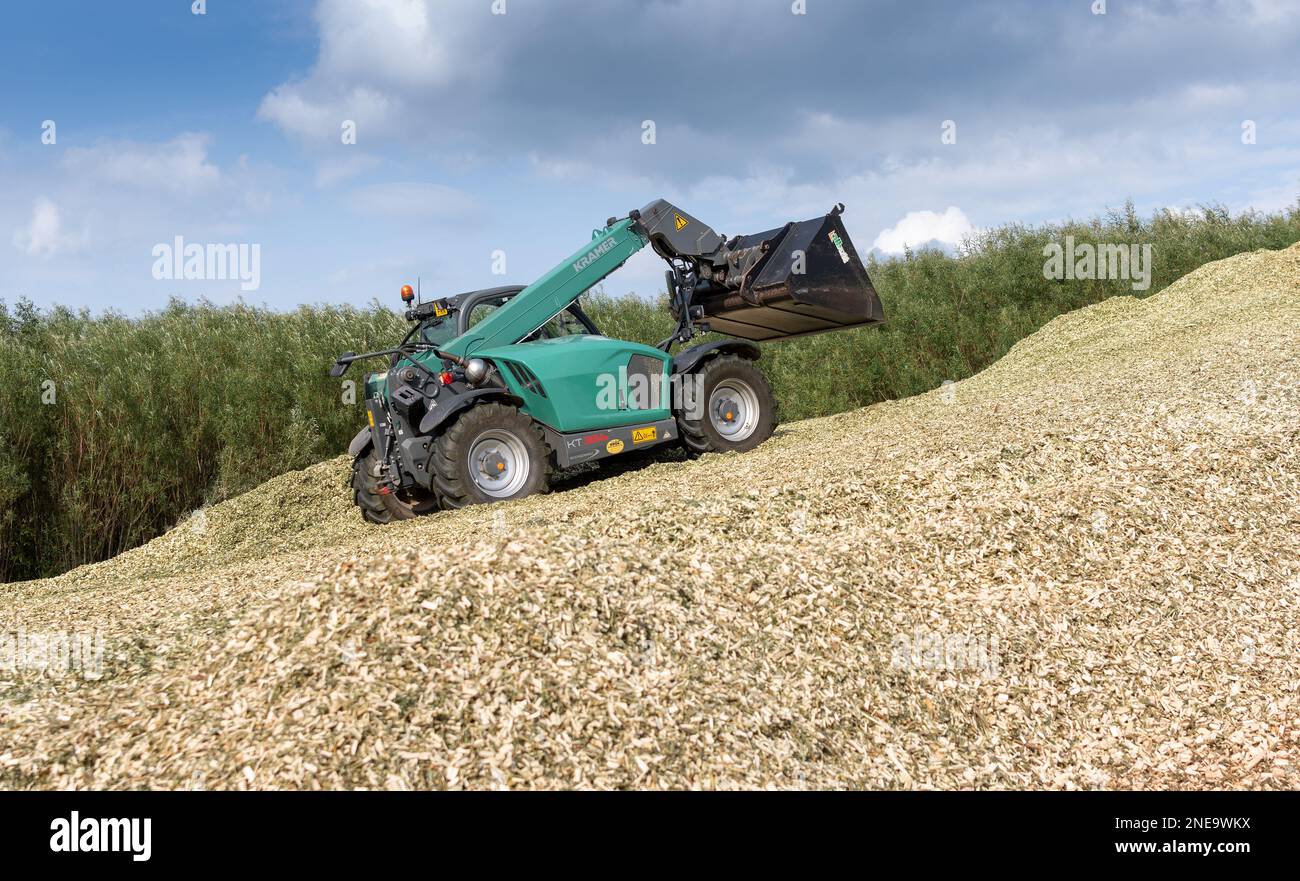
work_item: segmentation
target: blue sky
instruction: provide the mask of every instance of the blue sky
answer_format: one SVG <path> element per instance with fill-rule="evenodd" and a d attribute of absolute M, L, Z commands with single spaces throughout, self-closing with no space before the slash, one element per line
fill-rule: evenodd
<path fill-rule="evenodd" d="M 726 234 L 748 233 L 824 213 L 835 201 L 847 202 L 846 224 L 859 248 L 891 252 L 927 241 L 954 243 L 975 227 L 1089 216 L 1133 199 L 1141 211 L 1219 202 L 1235 210 L 1284 208 L 1300 197 L 1300 9 L 1290 0 L 1107 0 L 1105 15 L 1094 14 L 1094 0 L 1004 0 L 984 3 L 806 0 L 802 16 L 785 0 L 503 0 L 445 0 L 206 0 L 206 15 L 193 15 L 191 0 L 138 0 L 128 3 L 48 1 L 7 6 L 0 31 L 0 299 L 139 312 L 176 297 L 292 307 L 301 303 L 393 301 L 400 285 L 420 275 L 425 294 L 531 280 L 574 251 L 605 218 L 665 196 Z M 155 279 L 153 248 L 180 235 L 189 243 L 255 243 L 260 249 L 260 287 L 242 293 L 238 281 Z M 663 267 L 646 251 L 605 283 L 610 293 L 657 292 Z M 355 122 L 356 144 L 342 143 L 344 120 Z M 42 144 L 44 121 L 55 122 L 56 143 Z M 505 277 L 492 273 L 495 251 L 505 254 Z M 655 144 L 642 143 L 645 121 L 655 124 Z M 955 123 L 955 143 L 943 143 L 944 121 Z M 1242 143 L 1245 122 L 1253 123 L 1255 144 Z"/>

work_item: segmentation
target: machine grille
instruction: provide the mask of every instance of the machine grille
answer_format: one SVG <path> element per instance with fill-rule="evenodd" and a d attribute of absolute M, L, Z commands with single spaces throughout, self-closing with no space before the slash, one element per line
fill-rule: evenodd
<path fill-rule="evenodd" d="M 663 392 L 663 380 L 664 360 L 643 354 L 635 354 L 630 357 L 627 367 L 627 387 L 626 408 L 631 409 L 660 409 Z"/>
<path fill-rule="evenodd" d="M 539 379 L 527 366 L 517 362 L 509 361 L 506 364 L 516 380 L 525 391 L 543 398 L 548 397 Z"/>

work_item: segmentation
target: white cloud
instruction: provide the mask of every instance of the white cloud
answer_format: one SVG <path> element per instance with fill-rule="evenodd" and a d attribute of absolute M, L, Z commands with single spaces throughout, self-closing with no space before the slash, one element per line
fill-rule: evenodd
<path fill-rule="evenodd" d="M 1130 41 L 1142 40 L 1143 29 L 1097 30 L 1062 40 L 1060 23 L 1078 23 L 1072 12 L 1039 12 L 1032 0 L 1012 4 L 992 20 L 984 12 L 959 14 L 931 35 L 943 52 L 967 52 L 963 69 L 987 66 L 994 80 L 970 92 L 969 78 L 914 80 L 907 101 L 888 88 L 866 105 L 852 98 L 875 83 L 869 75 L 825 58 L 828 73 L 814 85 L 770 73 L 750 60 L 779 46 L 795 57 L 812 58 L 878 16 L 883 27 L 907 34 L 911 15 L 902 8 L 868 14 L 863 4 L 837 3 L 795 34 L 777 19 L 746 17 L 743 0 L 691 4 L 696 25 L 703 29 L 745 23 L 744 38 L 717 45 L 707 60 L 679 58 L 673 78 L 612 103 L 592 85 L 608 74 L 616 50 L 596 38 L 619 20 L 618 58 L 650 54 L 680 27 L 680 3 L 550 1 L 545 4 L 511 3 L 507 16 L 492 15 L 486 3 L 440 3 L 423 0 L 317 0 L 315 16 L 321 46 L 311 69 L 267 92 L 258 113 L 284 131 L 325 147 L 338 144 L 342 120 L 355 120 L 361 149 L 377 153 L 402 141 L 444 168 L 447 156 L 473 157 L 483 168 L 528 156 L 537 178 L 639 192 L 632 201 L 700 185 L 709 177 L 766 177 L 765 164 L 814 189 L 853 178 L 878 185 L 937 172 L 959 188 L 951 193 L 926 178 L 923 193 L 905 192 L 901 203 L 874 196 L 873 235 L 910 204 L 961 205 L 978 216 L 1003 219 L 1008 212 L 987 213 L 986 207 L 1060 205 L 1062 184 L 1083 195 L 1096 193 L 1076 181 L 1096 180 L 1123 198 L 1187 180 L 1204 178 L 1208 162 L 1166 155 L 1186 145 L 1234 141 L 1202 118 L 1213 111 L 1261 120 L 1283 117 L 1296 101 L 1293 80 L 1277 73 L 1278 85 L 1255 70 L 1285 70 L 1272 62 L 1300 19 L 1280 19 L 1261 36 L 1254 20 L 1277 15 L 1295 0 L 1208 0 L 1204 3 L 1148 3 L 1157 23 L 1194 51 L 1206 39 L 1227 44 L 1211 65 L 1195 52 L 1167 59 L 1165 74 L 1135 90 L 1106 85 L 1098 70 L 1113 77 L 1143 56 Z M 782 116 L 782 124 L 754 137 L 753 114 L 722 118 L 698 111 L 693 83 L 708 82 L 710 66 L 739 70 Z M 1029 90 L 999 74 L 1010 50 L 1025 70 L 1041 71 L 1042 87 Z M 940 121 L 954 114 L 961 124 L 958 144 L 940 147 Z M 653 116 L 659 138 L 653 150 L 640 143 L 640 121 Z M 583 53 L 546 52 L 556 39 L 587 42 Z M 988 26 L 992 39 L 967 51 L 971 26 Z M 887 57 L 905 61 L 909 48 L 906 40 L 882 47 Z M 969 197 L 971 190 L 996 193 L 989 201 Z M 318 185 L 329 186 L 332 170 L 321 170 Z M 736 192 L 719 207 L 734 211 Z"/>
<path fill-rule="evenodd" d="M 465 71 L 453 54 L 459 45 L 461 19 L 449 4 L 441 4 L 435 16 L 431 16 L 428 0 L 322 0 L 316 14 L 321 32 L 321 51 L 319 71 L 332 75 L 361 77 L 398 86 L 427 87 L 445 84 Z"/>
<path fill-rule="evenodd" d="M 145 189 L 158 189 L 187 194 L 210 189 L 221 182 L 221 171 L 207 158 L 208 135 L 194 133 L 184 133 L 169 141 L 157 143 L 107 142 L 88 148 L 68 148 L 63 164 L 71 172 L 116 184 Z"/>
<path fill-rule="evenodd" d="M 1186 98 L 1189 104 L 1195 108 L 1224 105 L 1239 105 L 1245 103 L 1249 98 L 1249 93 L 1244 87 L 1233 84 L 1212 84 L 1198 83 L 1188 87 L 1186 91 Z"/>
<path fill-rule="evenodd" d="M 1149 1 L 1164 40 L 1148 45 L 1151 27 L 1115 27 L 1048 10 L 1030 0 L 999 5 L 999 13 L 954 11 L 939 27 L 918 31 L 905 3 L 881 8 L 836 1 L 792 30 L 780 17 L 744 16 L 752 2 L 725 0 L 689 4 L 701 32 L 741 26 L 741 37 L 673 62 L 673 76 L 611 99 L 609 76 L 635 57 L 653 57 L 682 26 L 681 2 L 511 1 L 508 16 L 491 16 L 488 1 L 315 0 L 318 52 L 311 65 L 264 86 L 259 137 L 281 132 L 301 141 L 305 156 L 284 155 L 276 138 L 248 148 L 265 159 L 252 165 L 228 162 L 202 134 L 153 144 L 119 142 L 66 151 L 69 159 L 25 168 L 0 162 L 0 235 L 11 229 L 22 251 L 78 246 L 88 260 L 19 260 L 0 290 L 71 290 L 53 283 L 57 273 L 92 267 L 100 274 L 83 288 L 92 299 L 111 281 L 131 284 L 150 245 L 178 233 L 221 242 L 259 236 L 268 246 L 267 289 L 280 298 L 357 295 L 316 287 L 319 275 L 344 265 L 355 279 L 422 277 L 455 291 L 494 282 L 474 255 L 509 246 L 512 280 L 527 281 L 573 247 L 572 234 L 657 196 L 668 198 L 727 235 L 750 233 L 821 215 L 838 200 L 849 205 L 844 220 L 858 248 L 959 240 L 974 216 L 986 224 L 1084 218 L 1133 198 L 1140 210 L 1221 200 L 1234 208 L 1294 205 L 1300 173 L 1300 124 L 1294 119 L 1300 87 L 1287 61 L 1300 23 L 1290 0 Z M 871 70 L 853 62 L 852 40 L 873 33 L 921 34 L 937 55 L 962 56 L 961 74 L 906 67 L 915 48 L 907 38 L 882 42 Z M 701 111 L 718 93 L 718 68 L 765 95 L 764 114 Z M 610 292 L 661 290 L 663 264 L 647 249 L 608 283 Z M 35 235 L 28 211 L 37 195 L 55 202 L 56 233 Z M 774 54 L 822 65 L 813 80 L 762 62 Z M 940 122 L 951 116 L 960 122 L 957 144 L 940 144 Z M 268 269 L 275 257 L 298 270 L 278 288 Z M 1258 144 L 1240 143 L 1240 120 L 1258 121 Z M 360 185 L 403 176 L 453 183 L 455 189 L 425 182 Z M 358 145 L 340 145 L 341 124 L 356 121 Z M 645 118 L 658 124 L 655 147 L 640 143 Z M 547 225 L 517 209 L 547 205 Z M 1141 2 L 1134 0 L 1112 16 L 1115 26 Z M 880 78 L 878 70 L 911 71 L 901 79 Z M 558 40 L 584 51 L 555 52 Z"/>
<path fill-rule="evenodd" d="M 1246 0 L 1246 5 L 1253 20 L 1259 23 L 1268 25 L 1293 22 L 1295 14 L 1294 0 Z"/>
<path fill-rule="evenodd" d="M 284 171 L 266 162 L 242 158 L 217 164 L 205 135 L 179 135 L 151 142 L 102 141 L 87 147 L 42 148 L 42 156 L 58 157 L 25 167 L 0 161 L 0 244 L 13 258 L 0 257 L 0 300 L 27 295 L 45 306 L 56 302 L 94 307 L 160 305 L 168 295 L 207 296 L 220 302 L 239 293 L 237 281 L 159 287 L 151 276 L 153 246 L 182 234 L 188 242 L 260 242 L 266 257 L 262 279 L 267 290 L 284 278 L 285 260 L 299 226 L 283 219 L 305 215 L 301 182 L 291 188 Z M 319 214 L 301 222 L 325 223 Z"/>
<path fill-rule="evenodd" d="M 892 227 L 883 230 L 875 239 L 874 246 L 886 253 L 902 253 L 907 245 L 913 247 L 934 241 L 958 246 L 964 238 L 975 233 L 976 229 L 961 209 L 951 205 L 941 214 L 930 210 L 910 211 Z"/>
<path fill-rule="evenodd" d="M 274 122 L 293 134 L 319 141 L 341 143 L 344 122 L 354 123 L 358 143 L 376 134 L 383 135 L 391 131 L 405 114 L 401 101 L 380 91 L 362 87 L 331 91 L 325 95 L 309 95 L 302 84 L 288 84 L 275 89 L 264 98 L 258 112 L 260 117 Z"/>
<path fill-rule="evenodd" d="M 474 27 L 482 28 L 488 13 L 467 4 L 443 5 L 432 15 L 427 0 L 321 0 L 315 12 L 320 36 L 320 53 L 307 77 L 282 84 L 266 94 L 258 110 L 259 116 L 302 138 L 324 141 L 338 138 L 343 120 L 356 121 L 359 139 L 393 133 L 408 117 L 408 99 L 447 87 L 457 80 L 483 76 L 492 58 L 473 54 L 468 34 Z"/>
<path fill-rule="evenodd" d="M 13 244 L 29 256 L 44 258 L 51 257 L 68 243 L 67 237 L 63 235 L 59 209 L 55 202 L 44 196 L 35 199 L 31 221 L 26 228 L 15 230 L 13 237 Z"/>
<path fill-rule="evenodd" d="M 365 153 L 353 152 L 341 158 L 327 158 L 320 161 L 317 166 L 314 184 L 319 188 L 328 188 L 357 176 L 378 166 L 381 161 L 376 157 Z"/>
<path fill-rule="evenodd" d="M 454 222 L 472 219 L 479 211 L 479 207 L 473 198 L 463 191 L 443 185 L 425 182 L 396 182 L 360 187 L 352 192 L 350 199 L 353 208 L 360 213 L 386 219 Z"/>

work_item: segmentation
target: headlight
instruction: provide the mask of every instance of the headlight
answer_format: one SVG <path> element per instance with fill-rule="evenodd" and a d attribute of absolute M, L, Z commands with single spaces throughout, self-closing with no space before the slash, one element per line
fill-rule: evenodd
<path fill-rule="evenodd" d="M 466 380 L 469 384 L 477 386 L 487 378 L 489 370 L 489 365 L 485 360 L 478 358 L 472 358 L 465 363 L 464 370 Z"/>

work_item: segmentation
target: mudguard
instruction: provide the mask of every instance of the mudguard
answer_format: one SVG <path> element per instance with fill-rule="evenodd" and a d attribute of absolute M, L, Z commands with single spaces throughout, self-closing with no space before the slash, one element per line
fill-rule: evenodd
<path fill-rule="evenodd" d="M 447 396 L 436 399 L 436 406 L 431 406 L 424 415 L 419 426 L 420 434 L 427 435 L 432 433 L 452 416 L 460 412 L 478 401 L 486 399 L 500 400 L 518 407 L 524 404 L 523 400 L 503 389 L 496 387 L 476 389 L 452 397 Z"/>
<path fill-rule="evenodd" d="M 742 340 L 728 339 L 706 343 L 683 350 L 673 357 L 671 372 L 675 375 L 689 373 L 705 358 L 720 354 L 735 354 L 750 360 L 758 360 L 762 352 L 755 343 Z"/>
<path fill-rule="evenodd" d="M 349 455 L 355 458 L 363 453 L 372 443 L 372 430 L 367 426 L 360 431 L 353 439 L 350 444 L 348 449 Z"/>

